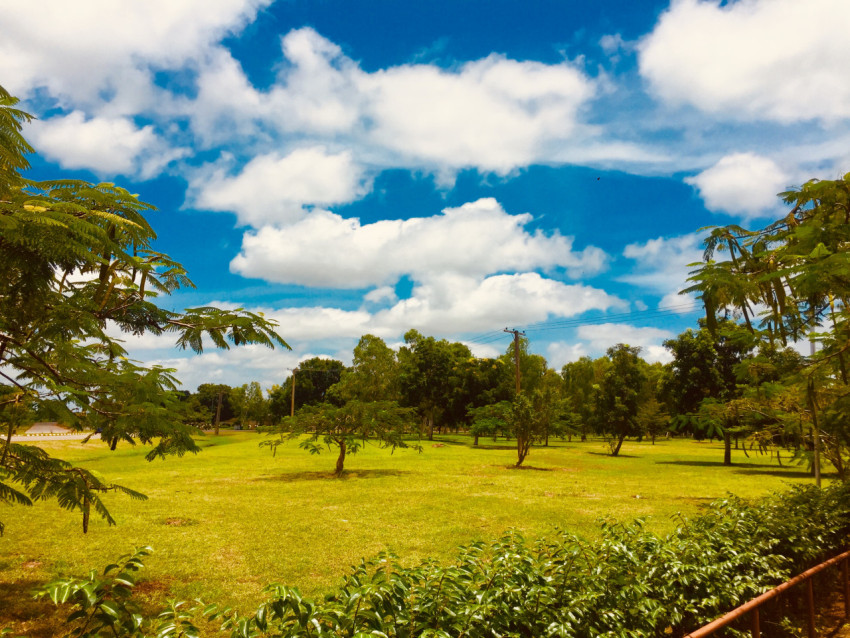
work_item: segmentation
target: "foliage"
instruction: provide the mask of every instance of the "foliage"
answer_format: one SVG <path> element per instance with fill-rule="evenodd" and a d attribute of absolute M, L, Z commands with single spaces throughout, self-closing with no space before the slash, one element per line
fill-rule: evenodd
<path fill-rule="evenodd" d="M 597 425 L 601 431 L 609 436 L 610 446 L 612 456 L 617 456 L 626 437 L 640 434 L 637 418 L 638 414 L 640 393 L 646 377 L 641 365 L 642 361 L 639 357 L 640 348 L 619 344 L 608 349 L 607 354 L 611 364 L 605 373 L 599 386 L 598 398 Z"/>
<path fill-rule="evenodd" d="M 76 609 L 65 620 L 70 629 L 68 636 L 76 638 L 120 637 L 132 638 L 150 636 L 161 638 L 197 638 L 201 634 L 192 621 L 193 616 L 185 603 L 173 602 L 153 616 L 146 615 L 143 609 L 133 597 L 138 573 L 144 568 L 143 559 L 153 551 L 149 546 L 137 549 L 132 555 L 119 558 L 117 562 L 106 566 L 101 575 L 92 569 L 87 578 L 66 578 L 53 581 L 36 592 L 36 597 L 48 597 L 55 605 L 70 604 Z"/>
<path fill-rule="evenodd" d="M 798 189 L 780 195 L 792 209 L 781 218 L 759 230 L 748 230 L 736 225 L 712 228 L 705 240 L 704 259 L 691 274 L 692 286 L 684 291 L 698 293 L 706 309 L 706 327 L 713 333 L 717 332 L 718 315 L 729 314 L 742 318 L 748 331 L 762 343 L 785 346 L 808 339 L 820 344 L 820 349 L 809 358 L 803 371 L 783 381 L 786 386 L 797 385 L 799 390 L 791 393 L 805 397 L 798 414 L 806 429 L 810 429 L 816 473 L 820 448 L 842 469 L 848 459 L 846 420 L 827 417 L 848 393 L 848 376 L 846 352 L 850 347 L 850 199 L 850 178 L 850 174 L 836 180 L 811 180 Z M 767 406 L 770 412 L 782 412 L 777 406 Z"/>
<path fill-rule="evenodd" d="M 260 447 L 270 447 L 275 454 L 278 446 L 287 439 L 309 437 L 300 441 L 300 446 L 312 454 L 320 454 L 322 449 L 317 442 L 321 440 L 328 449 L 337 448 L 339 452 L 334 472 L 339 477 L 343 472 L 346 455 L 356 453 L 370 438 L 383 447 L 398 448 L 413 447 L 421 452 L 420 445 L 410 445 L 406 438 L 411 431 L 413 422 L 410 409 L 400 407 L 394 401 L 369 401 L 352 400 L 340 406 L 325 403 L 314 406 L 306 406 L 293 417 L 285 419 L 280 427 L 270 431 L 278 434 L 278 438 L 261 442 Z"/>
<path fill-rule="evenodd" d="M 298 410 L 305 405 L 314 405 L 329 399 L 328 390 L 340 381 L 345 366 L 341 361 L 319 357 L 312 358 L 302 361 L 289 377 L 280 385 L 275 385 L 268 391 L 270 415 L 273 421 L 277 422 L 284 417 L 289 416 L 292 410 L 292 384 L 295 383 L 294 409 Z"/>
<path fill-rule="evenodd" d="M 332 396 L 342 401 L 354 399 L 365 402 L 374 401 L 399 401 L 399 385 L 398 362 L 395 353 L 381 338 L 368 334 L 361 337 L 353 352 L 352 367 L 343 371 L 340 381 L 331 392 Z"/>
<path fill-rule="evenodd" d="M 252 423 L 260 425 L 264 424 L 268 416 L 268 403 L 263 394 L 261 386 L 258 382 L 254 381 L 232 389 L 231 396 L 231 402 L 238 417 L 240 426 L 243 428 Z"/>
<path fill-rule="evenodd" d="M 402 397 L 402 404 L 414 408 L 418 411 L 429 440 L 433 439 L 434 428 L 442 416 L 451 415 L 457 419 L 464 417 L 468 403 L 460 398 L 458 390 L 462 387 L 465 368 L 462 364 L 471 358 L 471 353 L 465 345 L 424 336 L 414 329 L 404 334 L 405 345 L 399 351 L 400 386 Z"/>
<path fill-rule="evenodd" d="M 751 504 L 732 497 L 713 503 L 705 514 L 690 520 L 682 519 L 676 531 L 662 538 L 645 531 L 640 520 L 628 525 L 603 522 L 601 540 L 588 542 L 563 531 L 531 543 L 513 532 L 490 544 L 474 543 L 461 549 L 454 564 L 443 566 L 432 560 L 406 569 L 387 553 L 353 567 L 336 592 L 320 603 L 303 598 L 297 589 L 273 583 L 265 589 L 267 598 L 252 615 L 213 605 L 198 605 L 193 612 L 220 623 L 231 637 L 331 635 L 436 636 L 567 636 L 572 638 L 658 636 L 682 636 L 756 596 L 842 547 L 850 526 L 850 492 L 839 483 L 830 489 L 800 488 Z M 112 605 L 117 618 L 133 617 L 126 597 Z M 74 599 L 78 614 L 92 608 L 92 597 Z M 172 618 L 182 608 L 174 602 L 163 613 Z M 67 580 L 48 585 L 44 591 L 62 591 Z M 778 622 L 768 609 L 762 609 L 762 621 Z M 138 619 L 140 627 L 155 621 L 156 615 Z M 190 620 L 182 616 L 170 622 L 188 627 Z M 100 635 L 81 633 L 77 623 L 75 636 Z M 117 636 L 145 635 L 115 632 Z"/>
<path fill-rule="evenodd" d="M 77 430 L 101 430 L 105 441 L 114 449 L 119 442 L 156 442 L 149 458 L 199 450 L 191 437 L 193 430 L 184 420 L 172 371 L 156 366 L 144 367 L 130 360 L 117 334 L 173 335 L 178 347 L 201 353 L 205 339 L 220 348 L 253 343 L 288 346 L 274 330 L 275 324 L 252 312 L 201 307 L 174 312 L 157 305 L 157 298 L 192 284 L 181 264 L 153 249 L 155 234 L 146 217 L 154 208 L 116 185 L 67 180 L 32 183 L 17 172 L 27 167 L 26 153 L 31 150 L 21 135 L 21 123 L 31 118 L 14 107 L 16 100 L 0 89 L 0 377 L 15 390 L 2 396 L 0 406 L 24 403 L 42 417 L 57 420 Z M 28 504 L 37 499 L 59 497 L 63 507 L 82 511 L 85 530 L 91 505 L 107 520 L 112 521 L 95 492 L 103 486 L 63 462 L 11 444 L 12 422 L 7 420 L 6 438 L 0 457 L 0 501 Z"/>
<path fill-rule="evenodd" d="M 479 436 L 491 436 L 495 439 L 499 435 L 507 436 L 510 432 L 510 413 L 512 404 L 508 401 L 501 401 L 499 402 L 470 409 L 469 413 L 472 421 L 470 428 L 470 432 L 474 437 L 474 445 L 478 445 Z"/>

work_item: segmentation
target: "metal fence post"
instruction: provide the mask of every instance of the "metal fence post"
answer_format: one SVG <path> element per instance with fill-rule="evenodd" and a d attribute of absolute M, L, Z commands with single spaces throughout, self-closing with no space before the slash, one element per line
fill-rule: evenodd
<path fill-rule="evenodd" d="M 814 597 L 813 580 L 811 577 L 807 579 L 807 595 L 808 617 L 808 632 L 809 638 L 817 638 L 817 633 L 815 625 L 815 610 Z"/>

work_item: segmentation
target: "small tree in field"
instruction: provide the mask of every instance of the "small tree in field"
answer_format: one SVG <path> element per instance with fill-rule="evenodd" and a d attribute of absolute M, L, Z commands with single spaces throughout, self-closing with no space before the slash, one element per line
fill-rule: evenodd
<path fill-rule="evenodd" d="M 275 430 L 279 438 L 260 442 L 261 446 L 270 447 L 275 454 L 277 447 L 289 439 L 305 438 L 298 445 L 312 454 L 319 454 L 322 450 L 320 442 L 329 449 L 337 448 L 338 454 L 334 474 L 339 477 L 343 472 L 346 455 L 357 453 L 364 444 L 371 440 L 382 447 L 399 448 L 412 447 L 421 452 L 421 446 L 408 443 L 405 438 L 412 430 L 415 424 L 411 409 L 401 408 L 394 401 L 380 401 L 366 402 L 352 400 L 339 407 L 326 403 L 302 408 L 294 417 L 284 419 L 280 427 Z"/>

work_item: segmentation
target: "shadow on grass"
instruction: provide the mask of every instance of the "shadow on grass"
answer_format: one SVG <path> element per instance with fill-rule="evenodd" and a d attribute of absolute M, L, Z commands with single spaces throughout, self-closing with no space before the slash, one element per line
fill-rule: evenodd
<path fill-rule="evenodd" d="M 665 464 L 682 466 L 703 467 L 727 467 L 735 473 L 745 475 L 758 475 L 773 476 L 781 478 L 805 478 L 813 476 L 808 471 L 801 469 L 793 469 L 786 467 L 769 467 L 761 464 L 749 463 L 742 463 L 738 462 L 728 466 L 724 465 L 722 461 L 688 461 L 680 460 L 678 461 L 657 461 L 657 464 Z M 822 478 L 833 478 L 838 475 L 834 473 L 822 473 Z"/>
<path fill-rule="evenodd" d="M 588 451 L 588 454 L 613 458 L 641 458 L 635 455 L 631 455 L 620 453 L 616 457 L 611 455 L 610 453 L 602 452 Z"/>
<path fill-rule="evenodd" d="M 510 445 L 488 444 L 482 444 L 480 442 L 478 446 L 469 446 L 476 449 L 489 450 L 516 450 L 517 448 L 516 444 Z"/>
<path fill-rule="evenodd" d="M 0 583 L 0 628 L 7 627 L 13 623 L 17 624 L 16 631 L 11 635 L 25 635 L 31 638 L 51 638 L 59 634 L 62 626 L 62 622 L 67 614 L 57 609 L 49 599 L 33 600 L 32 591 L 45 583 L 34 580 L 19 580 L 11 583 Z"/>
<path fill-rule="evenodd" d="M 528 470 L 550 472 L 555 471 L 555 468 L 547 468 L 532 466 L 523 465 L 518 467 L 515 465 L 510 465 L 506 466 L 501 466 L 511 470 Z"/>
<path fill-rule="evenodd" d="M 345 470 L 339 478 L 331 471 L 319 472 L 321 471 L 309 471 L 290 473 L 260 477 L 252 480 L 257 481 L 271 481 L 288 483 L 302 481 L 325 480 L 344 480 L 378 478 L 396 476 L 401 476 L 411 473 L 407 471 L 391 469 L 366 469 L 362 470 Z"/>

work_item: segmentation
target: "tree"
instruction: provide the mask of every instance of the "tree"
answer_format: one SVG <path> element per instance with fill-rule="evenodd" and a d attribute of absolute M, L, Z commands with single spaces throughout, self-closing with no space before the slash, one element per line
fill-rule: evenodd
<path fill-rule="evenodd" d="M 352 367 L 343 371 L 341 380 L 333 390 L 333 394 L 343 400 L 355 399 L 363 402 L 378 401 L 396 401 L 400 398 L 399 389 L 399 365 L 394 351 L 386 345 L 382 339 L 373 335 L 368 334 L 361 337 L 354 349 Z"/>
<path fill-rule="evenodd" d="M 220 423 L 224 421 L 228 421 L 234 417 L 236 413 L 231 403 L 231 397 L 234 390 L 229 385 L 221 384 L 199 384 L 197 391 L 198 399 L 202 406 L 208 410 L 212 416 L 212 421 L 214 425 L 216 435 L 219 434 Z"/>
<path fill-rule="evenodd" d="M 819 457 L 822 444 L 829 442 L 838 445 L 836 459 L 847 453 L 837 432 L 830 432 L 830 439 L 821 435 L 820 423 L 831 402 L 848 393 L 847 351 L 850 347 L 850 222 L 850 173 L 837 180 L 811 180 L 800 188 L 779 195 L 791 208 L 786 215 L 761 229 L 750 230 L 734 225 L 713 228 L 706 238 L 703 260 L 690 275 L 692 286 L 684 291 L 698 294 L 706 310 L 706 326 L 714 333 L 719 315 L 730 314 L 744 318 L 745 327 L 757 340 L 784 346 L 806 339 L 819 343 L 822 348 L 807 360 L 807 365 L 795 382 L 805 394 L 807 407 L 800 415 L 812 430 L 813 456 L 816 478 L 819 483 Z M 848 428 L 836 420 L 835 424 L 841 431 Z M 756 318 L 755 308 L 762 309 Z"/>
<path fill-rule="evenodd" d="M 328 400 L 328 390 L 340 381 L 345 366 L 341 361 L 320 357 L 313 357 L 300 363 L 282 385 L 275 385 L 268 391 L 270 416 L 276 423 L 285 417 L 290 415 L 293 410 L 293 399 L 292 384 L 295 383 L 294 402 L 294 411 L 298 410 L 305 405 L 314 405 Z"/>
<path fill-rule="evenodd" d="M 664 346 L 670 350 L 674 357 L 663 383 L 663 391 L 669 396 L 675 416 L 675 427 L 679 429 L 686 428 L 701 435 L 712 437 L 716 435 L 724 438 L 724 465 L 731 465 L 731 442 L 733 434 L 742 433 L 737 410 L 720 407 L 740 396 L 739 378 L 737 372 L 738 366 L 752 349 L 754 342 L 750 333 L 731 321 L 722 319 L 714 322 L 714 333 L 703 325 L 696 331 L 688 329 L 676 338 L 664 342 Z"/>
<path fill-rule="evenodd" d="M 638 435 L 640 431 L 637 419 L 639 407 L 639 395 L 646 377 L 641 365 L 643 361 L 639 358 L 640 348 L 618 343 L 606 351 L 612 364 L 603 377 L 599 393 L 599 412 L 596 416 L 600 430 L 610 438 L 609 443 L 612 456 L 617 456 L 626 437 Z"/>
<path fill-rule="evenodd" d="M 511 429 L 510 412 L 512 403 L 508 401 L 501 401 L 488 405 L 470 408 L 469 416 L 471 420 L 470 431 L 474 438 L 473 445 L 478 446 L 480 436 L 491 436 L 495 437 L 501 434 L 507 435 Z"/>
<path fill-rule="evenodd" d="M 610 364 L 606 356 L 593 360 L 589 357 L 583 357 L 576 361 L 568 363 L 563 366 L 561 373 L 564 382 L 563 391 L 566 399 L 568 412 L 572 414 L 570 420 L 577 424 L 582 441 L 586 440 L 589 431 L 595 423 L 595 413 L 597 402 L 597 391 L 605 371 Z"/>
<path fill-rule="evenodd" d="M 235 408 L 236 413 L 239 418 L 240 427 L 244 428 L 248 424 L 252 422 L 262 425 L 268 417 L 268 403 L 263 394 L 261 386 L 258 382 L 254 381 L 233 389 L 231 396 L 231 401 Z"/>
<path fill-rule="evenodd" d="M 434 428 L 441 416 L 447 412 L 455 412 L 462 416 L 466 412 L 459 407 L 462 402 L 455 403 L 458 397 L 457 391 L 461 386 L 464 366 L 458 364 L 471 358 L 471 353 L 467 347 L 460 344 L 451 344 L 445 340 L 437 340 L 433 337 L 425 337 L 415 330 L 410 330 L 404 335 L 405 345 L 399 351 L 400 373 L 400 382 L 403 404 L 417 409 L 421 418 L 429 440 L 433 439 Z M 458 409 L 454 410 L 453 405 L 458 405 Z"/>
<path fill-rule="evenodd" d="M 75 429 L 102 429 L 106 441 L 113 450 L 119 442 L 152 444 L 147 459 L 199 451 L 192 438 L 193 429 L 183 422 L 172 371 L 157 366 L 145 367 L 131 361 L 115 333 L 173 335 L 178 347 L 202 352 L 204 338 L 221 348 L 252 343 L 289 347 L 274 330 L 275 324 L 256 313 L 199 306 L 175 313 L 157 305 L 156 298 L 192 284 L 181 264 L 153 249 L 154 232 L 146 217 L 154 208 L 116 185 L 67 180 L 34 183 L 20 174 L 28 165 L 25 155 L 32 150 L 21 134 L 21 124 L 31 117 L 14 107 L 17 101 L 0 88 L 0 377 L 15 390 L 0 400 L 4 406 L 24 403 L 44 417 L 53 418 Z M 101 498 L 101 493 L 115 489 L 141 499 L 140 493 L 107 482 L 87 471 L 51 457 L 38 448 L 10 442 L 13 427 L 9 425 L 0 456 L 0 500 L 27 505 L 38 499 L 55 498 L 64 508 L 82 511 L 85 532 L 92 508 L 110 524 L 114 523 Z"/>
<path fill-rule="evenodd" d="M 382 447 L 400 448 L 413 447 L 421 452 L 421 446 L 409 444 L 405 438 L 409 434 L 413 422 L 409 408 L 401 408 L 394 401 L 377 401 L 365 402 L 354 399 L 340 406 L 325 403 L 312 406 L 306 406 L 293 417 L 285 419 L 281 428 L 275 431 L 278 438 L 261 442 L 261 446 L 270 447 L 275 454 L 278 446 L 288 439 L 298 439 L 307 436 L 299 445 L 313 454 L 319 454 L 322 450 L 319 440 L 329 449 L 335 448 L 339 451 L 334 472 L 337 477 L 342 475 L 347 454 L 355 454 L 370 438 Z"/>

